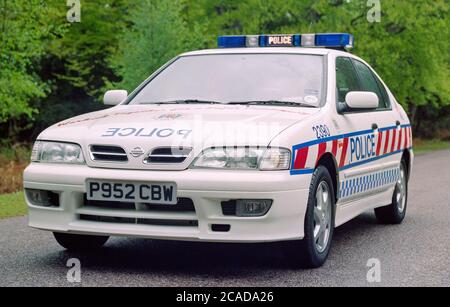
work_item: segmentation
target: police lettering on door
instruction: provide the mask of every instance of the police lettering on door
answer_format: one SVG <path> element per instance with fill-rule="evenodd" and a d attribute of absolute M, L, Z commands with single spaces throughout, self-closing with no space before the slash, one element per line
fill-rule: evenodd
<path fill-rule="evenodd" d="M 369 134 L 367 135 L 359 136 L 350 138 L 350 163 L 355 162 L 367 159 L 376 156 L 376 149 L 375 134 Z"/>

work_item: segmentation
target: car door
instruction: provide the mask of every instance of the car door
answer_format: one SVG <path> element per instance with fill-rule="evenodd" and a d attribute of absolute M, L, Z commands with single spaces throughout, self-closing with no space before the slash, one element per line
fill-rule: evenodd
<path fill-rule="evenodd" d="M 370 197 L 387 191 L 395 182 L 398 169 L 398 158 L 391 154 L 397 149 L 398 130 L 395 124 L 396 120 L 386 90 L 381 82 L 368 66 L 361 61 L 348 57 L 337 57 L 336 62 L 336 68 L 337 104 L 344 104 L 346 94 L 351 91 L 365 91 L 374 92 L 379 98 L 379 107 L 374 110 L 347 110 L 339 114 L 337 121 L 341 131 L 342 138 L 339 145 L 343 149 L 339 160 L 340 182 L 339 203 L 346 203 L 356 201 L 373 205 L 373 201 Z"/>

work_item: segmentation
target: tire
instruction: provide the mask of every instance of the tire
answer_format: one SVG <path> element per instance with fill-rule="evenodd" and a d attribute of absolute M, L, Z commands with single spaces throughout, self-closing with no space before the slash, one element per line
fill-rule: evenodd
<path fill-rule="evenodd" d="M 396 184 L 391 204 L 387 206 L 378 208 L 375 209 L 375 214 L 379 222 L 385 224 L 401 224 L 406 216 L 408 195 L 408 177 L 406 161 L 403 158 L 400 165 L 400 174 L 399 179 Z"/>
<path fill-rule="evenodd" d="M 92 236 L 71 234 L 59 233 L 53 233 L 55 238 L 59 245 L 60 245 L 66 249 L 72 251 L 84 251 L 101 248 L 107 241 L 110 237 L 98 236 Z"/>
<path fill-rule="evenodd" d="M 288 256 L 290 264 L 296 268 L 317 268 L 322 266 L 327 260 L 330 250 L 334 231 L 335 203 L 335 195 L 332 180 L 329 172 L 325 166 L 319 166 L 315 171 L 312 177 L 310 188 L 304 227 L 304 239 L 300 241 L 290 242 L 288 248 L 289 255 Z M 323 202 L 319 203 L 321 194 Z M 317 225 L 318 220 L 322 222 Z M 322 211 L 318 210 L 322 207 Z"/>

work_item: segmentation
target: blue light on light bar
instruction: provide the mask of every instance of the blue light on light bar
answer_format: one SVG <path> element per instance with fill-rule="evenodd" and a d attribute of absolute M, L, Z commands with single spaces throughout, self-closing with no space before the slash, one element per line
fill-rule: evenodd
<path fill-rule="evenodd" d="M 246 47 L 246 36 L 220 36 L 218 39 L 218 44 L 219 48 L 235 48 Z"/>
<path fill-rule="evenodd" d="M 331 33 L 329 34 L 306 34 L 284 35 L 255 35 L 247 36 L 243 35 L 237 36 L 220 36 L 218 39 L 218 44 L 219 48 L 234 48 L 257 47 L 318 47 L 346 49 L 347 48 L 353 48 L 354 44 L 354 39 L 353 35 L 344 33 Z"/>
<path fill-rule="evenodd" d="M 347 48 L 353 48 L 354 44 L 354 40 L 353 35 L 349 34 L 316 34 L 316 46 L 331 47 L 340 48 L 338 47 Z"/>

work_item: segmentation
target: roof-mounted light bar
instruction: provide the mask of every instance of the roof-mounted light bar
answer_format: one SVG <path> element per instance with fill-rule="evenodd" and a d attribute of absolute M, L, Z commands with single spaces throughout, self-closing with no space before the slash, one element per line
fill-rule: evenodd
<path fill-rule="evenodd" d="M 349 49 L 354 47 L 354 39 L 353 35 L 345 33 L 332 33 L 328 34 L 306 34 L 284 35 L 252 35 L 230 36 L 220 36 L 218 39 L 218 44 L 219 48 L 238 48 L 261 47 L 320 47 L 342 49 Z"/>

